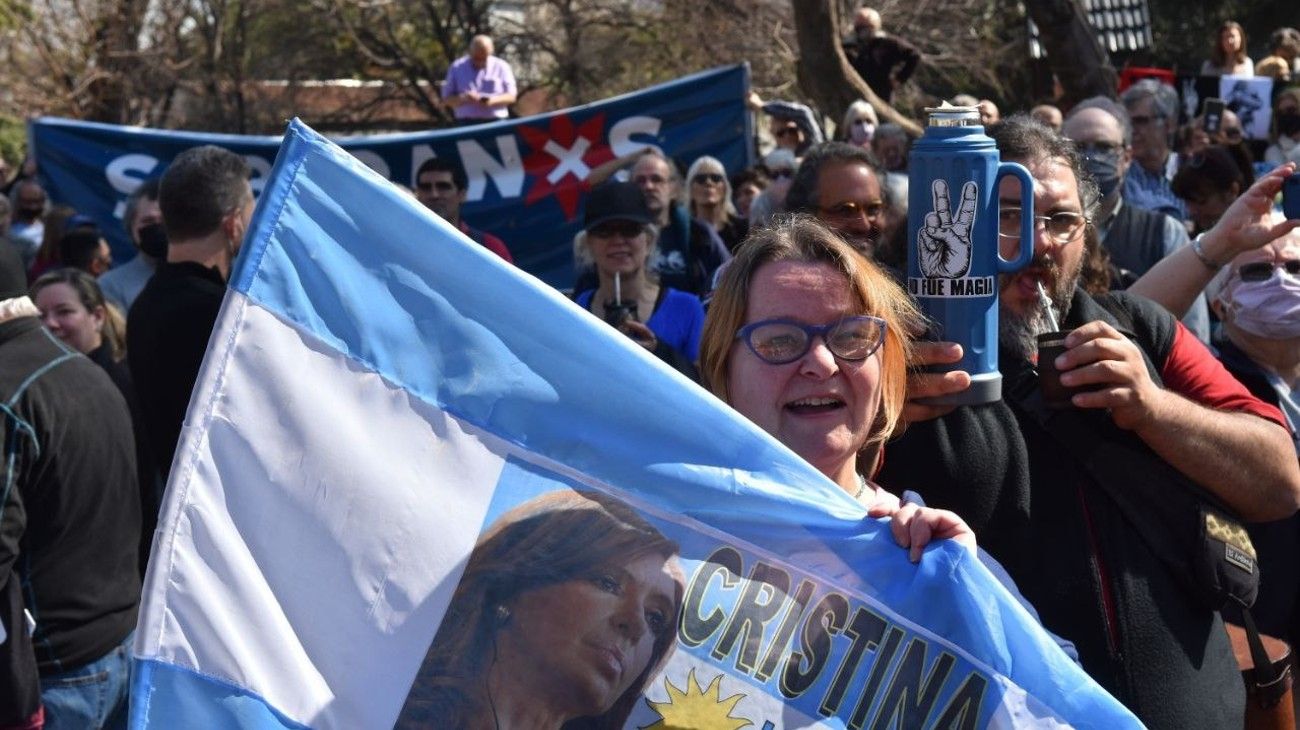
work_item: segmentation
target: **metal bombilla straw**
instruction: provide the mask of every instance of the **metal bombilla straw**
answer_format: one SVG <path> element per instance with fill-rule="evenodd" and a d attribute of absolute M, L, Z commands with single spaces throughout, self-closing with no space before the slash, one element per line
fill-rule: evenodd
<path fill-rule="evenodd" d="M 1054 305 L 1045 290 L 1041 281 L 1036 284 L 1040 304 L 1046 316 L 1052 332 L 1060 331 Z"/>

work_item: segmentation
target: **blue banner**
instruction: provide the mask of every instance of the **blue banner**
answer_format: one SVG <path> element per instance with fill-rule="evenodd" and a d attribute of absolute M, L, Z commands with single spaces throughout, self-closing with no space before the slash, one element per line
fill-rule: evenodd
<path fill-rule="evenodd" d="M 881 520 L 763 431 L 596 317 L 478 246 L 330 142 L 294 121 L 239 255 L 190 406 L 149 564 L 133 656 L 132 727 L 299 727 L 461 727 L 457 718 L 496 718 L 508 728 L 512 712 L 562 695 L 561 718 L 599 716 L 598 727 L 826 727 L 1137 727 L 1137 720 L 1082 672 L 968 549 L 951 541 L 936 541 L 914 565 Z"/>
<path fill-rule="evenodd" d="M 701 155 L 715 156 L 733 173 L 751 164 L 752 133 L 743 100 L 748 90 L 748 68 L 733 66 L 700 73 L 623 96 L 547 114 L 476 126 L 420 133 L 349 137 L 333 140 L 385 178 L 412 188 L 414 171 L 429 157 L 459 159 L 470 181 L 461 215 L 470 225 L 501 237 L 519 267 L 562 289 L 573 284 L 572 237 L 579 229 L 587 175 L 599 164 L 650 146 L 658 148 L 685 167 Z M 253 190 L 260 194 L 280 143 L 280 137 L 226 135 L 164 131 L 41 117 L 30 124 L 30 144 L 52 201 L 69 205 L 97 220 L 109 239 L 118 264 L 135 254 L 121 223 L 126 197 L 144 180 L 158 176 L 179 152 L 195 145 L 217 144 L 245 156 L 254 170 Z"/>

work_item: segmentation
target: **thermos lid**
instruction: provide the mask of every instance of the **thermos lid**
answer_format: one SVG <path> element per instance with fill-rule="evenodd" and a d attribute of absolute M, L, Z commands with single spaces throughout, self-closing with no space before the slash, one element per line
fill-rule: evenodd
<path fill-rule="evenodd" d="M 981 121 L 978 107 L 972 106 L 955 106 L 944 100 L 940 107 L 925 108 L 925 112 L 929 115 L 928 126 L 935 127 L 970 126 L 981 126 Z"/>

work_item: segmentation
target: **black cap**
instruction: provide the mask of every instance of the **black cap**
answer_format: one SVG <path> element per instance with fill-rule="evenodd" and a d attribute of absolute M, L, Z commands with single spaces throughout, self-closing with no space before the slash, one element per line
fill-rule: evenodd
<path fill-rule="evenodd" d="M 646 203 L 644 195 L 633 182 L 607 182 L 593 190 L 586 201 L 584 221 L 584 229 L 589 230 L 609 220 L 627 220 L 645 224 L 652 224 L 655 220 Z"/>
<path fill-rule="evenodd" d="M 21 256 L 18 250 L 11 242 L 0 238 L 0 301 L 22 296 L 28 293 L 27 281 Z"/>

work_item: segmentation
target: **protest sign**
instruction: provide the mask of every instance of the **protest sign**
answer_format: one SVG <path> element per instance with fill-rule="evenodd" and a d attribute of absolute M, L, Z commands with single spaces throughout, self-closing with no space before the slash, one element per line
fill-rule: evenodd
<path fill-rule="evenodd" d="M 1180 122 L 1188 123 L 1204 113 L 1204 104 L 1207 99 L 1220 99 L 1224 101 L 1224 108 L 1235 113 L 1241 123 L 1244 140 L 1269 140 L 1272 115 L 1272 100 L 1274 89 L 1274 79 L 1266 77 L 1236 76 L 1210 76 L 1180 75 L 1177 87 L 1181 104 Z"/>
<path fill-rule="evenodd" d="M 1130 727 L 1138 721 L 1085 675 L 967 548 L 945 540 L 930 546 L 915 566 L 879 520 L 779 443 L 612 328 L 467 239 L 341 149 L 294 121 L 267 182 L 228 292 L 189 408 L 151 558 L 134 650 L 133 727 L 448 727 L 467 717 L 508 728 L 514 709 L 546 705 L 553 721 L 596 716 L 595 727 Z"/>
<path fill-rule="evenodd" d="M 603 162 L 653 146 L 676 160 L 683 169 L 702 154 L 717 157 L 732 174 L 751 164 L 751 122 L 743 101 L 748 88 L 748 67 L 737 65 L 694 74 L 681 79 L 603 101 L 546 114 L 469 127 L 417 133 L 346 137 L 336 142 L 385 178 L 412 188 L 418 166 L 430 157 L 458 159 L 467 172 L 468 184 L 462 215 L 469 224 L 504 239 L 517 265 L 556 287 L 573 285 L 572 238 L 578 229 L 588 173 Z M 95 219 L 108 238 L 118 264 L 135 254 L 121 223 L 127 197 L 143 180 L 158 176 L 180 151 L 202 143 L 220 145 L 246 157 L 254 171 L 253 192 L 260 195 L 281 138 L 156 130 L 41 117 L 30 124 L 30 145 L 40 164 L 40 176 L 52 200 L 69 205 Z"/>

